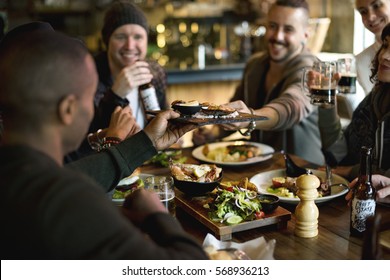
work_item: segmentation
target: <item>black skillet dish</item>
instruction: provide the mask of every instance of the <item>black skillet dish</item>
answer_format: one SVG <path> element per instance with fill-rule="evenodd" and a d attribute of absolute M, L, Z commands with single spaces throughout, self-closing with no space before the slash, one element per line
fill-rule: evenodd
<path fill-rule="evenodd" d="M 202 106 L 198 105 L 189 106 L 187 105 L 175 104 L 171 106 L 175 111 L 177 111 L 183 115 L 190 116 L 195 114 L 201 110 L 202 108 Z"/>
<path fill-rule="evenodd" d="M 262 207 L 262 211 L 265 213 L 272 213 L 278 207 L 279 203 L 279 197 L 274 195 L 266 194 L 259 194 L 258 197 L 260 201 Z"/>
<path fill-rule="evenodd" d="M 212 191 L 218 186 L 221 181 L 223 176 L 223 172 L 222 171 L 218 179 L 214 181 L 210 182 L 198 182 L 190 181 L 178 180 L 173 176 L 174 180 L 174 184 L 176 188 L 183 192 L 185 194 L 189 196 L 201 196 L 207 194 L 207 193 Z"/>

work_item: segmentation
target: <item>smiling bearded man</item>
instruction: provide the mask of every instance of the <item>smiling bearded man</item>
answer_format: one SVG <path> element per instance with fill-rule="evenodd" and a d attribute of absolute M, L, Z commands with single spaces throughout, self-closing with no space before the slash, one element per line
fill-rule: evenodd
<path fill-rule="evenodd" d="M 269 119 L 256 122 L 255 126 L 244 123 L 239 123 L 223 127 L 229 130 L 246 129 L 245 134 L 250 134 L 252 141 L 260 142 L 271 146 L 278 150 L 281 149 L 299 156 L 311 162 L 319 164 L 324 164 L 324 157 L 321 151 L 321 144 L 319 131 L 317 125 L 317 108 L 310 104 L 310 99 L 303 92 L 301 88 L 302 71 L 303 67 L 311 67 L 318 59 L 305 48 L 309 32 L 308 26 L 309 12 L 308 3 L 304 0 L 277 0 L 270 8 L 267 18 L 267 30 L 265 36 L 267 43 L 267 50 L 253 55 L 247 62 L 241 82 L 237 88 L 235 94 L 228 105 L 239 111 L 264 116 Z M 210 130 L 195 131 L 193 141 L 197 144 L 201 144 L 207 138 L 210 142 L 213 138 L 225 136 L 225 132 L 217 126 Z"/>

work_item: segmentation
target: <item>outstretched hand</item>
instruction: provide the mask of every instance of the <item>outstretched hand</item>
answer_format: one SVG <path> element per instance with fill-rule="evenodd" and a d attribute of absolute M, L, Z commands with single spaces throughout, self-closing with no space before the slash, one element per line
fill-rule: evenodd
<path fill-rule="evenodd" d="M 372 183 L 373 187 L 377 190 L 376 197 L 378 201 L 390 203 L 390 178 L 382 175 L 376 174 L 372 176 Z M 352 192 L 356 185 L 358 181 L 358 178 L 355 178 L 349 185 L 350 190 L 346 196 L 345 199 L 349 201 L 349 204 L 353 196 Z"/>
<path fill-rule="evenodd" d="M 135 63 L 129 66 L 123 68 L 120 72 L 116 77 L 114 83 L 112 87 L 112 91 L 117 95 L 123 98 L 125 98 L 128 93 L 135 88 L 139 87 L 141 85 L 149 83 L 152 80 L 153 76 L 151 72 L 148 63 L 144 61 L 136 61 Z"/>
<path fill-rule="evenodd" d="M 233 108 L 238 112 L 243 113 L 247 113 L 251 114 L 251 111 L 247 105 L 241 100 L 236 100 L 238 101 L 234 101 L 227 104 L 226 105 L 232 108 Z M 250 122 L 236 122 L 238 123 L 234 123 L 224 124 L 220 126 L 225 130 L 236 131 L 239 129 L 248 127 L 249 123 Z"/>
<path fill-rule="evenodd" d="M 196 126 L 192 124 L 174 124 L 168 121 L 179 117 L 180 115 L 172 110 L 168 110 L 160 113 L 146 126 L 144 130 L 147 135 L 153 143 L 154 147 L 158 150 L 163 150 L 169 147 L 173 144 L 177 142 L 181 136 L 190 131 L 196 128 Z"/>

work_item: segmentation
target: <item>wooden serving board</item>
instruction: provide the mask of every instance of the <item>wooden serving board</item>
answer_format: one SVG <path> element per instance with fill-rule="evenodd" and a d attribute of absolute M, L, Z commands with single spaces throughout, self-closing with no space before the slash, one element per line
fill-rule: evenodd
<path fill-rule="evenodd" d="M 284 208 L 280 206 L 273 212 L 268 214 L 262 219 L 247 222 L 243 222 L 239 224 L 235 225 L 227 225 L 216 222 L 211 221 L 208 216 L 208 211 L 210 210 L 204 208 L 203 205 L 206 201 L 202 197 L 198 197 L 192 198 L 187 196 L 180 191 L 176 189 L 175 191 L 176 195 L 175 198 L 176 206 L 181 208 L 200 222 L 212 231 L 219 239 L 223 241 L 232 239 L 232 235 L 233 233 L 266 226 L 276 224 L 278 229 L 287 227 L 287 223 L 291 218 L 291 212 Z"/>
<path fill-rule="evenodd" d="M 231 123 L 244 122 L 257 121 L 264 120 L 268 120 L 268 118 L 264 116 L 261 116 L 244 113 L 238 113 L 240 114 L 236 117 L 232 118 L 224 118 L 220 117 L 214 118 L 196 118 L 189 116 L 180 116 L 179 118 L 173 119 L 172 120 L 172 121 L 180 123 L 184 123 L 193 124 L 199 126 L 201 126 L 213 124 L 224 124 Z M 155 115 L 162 111 L 147 111 L 146 113 L 151 115 Z"/>

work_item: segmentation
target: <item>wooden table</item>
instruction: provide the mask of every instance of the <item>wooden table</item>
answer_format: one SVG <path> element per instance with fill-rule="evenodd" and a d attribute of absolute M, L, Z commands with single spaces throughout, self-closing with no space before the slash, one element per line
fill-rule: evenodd
<path fill-rule="evenodd" d="M 276 239 L 276 244 L 274 255 L 275 259 L 296 259 L 300 260 L 309 259 L 345 259 L 350 260 L 357 259 L 361 259 L 363 239 L 350 236 L 349 231 L 350 210 L 346 203 L 344 197 L 340 197 L 319 205 L 319 216 L 318 225 L 319 233 L 317 237 L 307 239 L 298 237 L 294 235 L 295 222 L 295 205 L 285 204 L 280 205 L 292 213 L 291 220 L 288 221 L 286 228 L 282 229 L 272 226 L 268 226 L 235 233 L 234 232 L 232 241 L 239 242 L 244 242 L 262 236 L 267 240 Z M 246 177 L 250 178 L 257 173 L 276 169 L 285 168 L 283 156 L 279 155 L 275 155 L 272 159 L 252 165 L 241 167 L 224 167 L 224 180 L 236 180 Z M 209 229 L 177 206 L 176 215 L 185 230 L 195 237 L 201 244 L 208 233 L 212 233 Z M 142 172 L 156 175 L 161 174 L 169 174 L 168 168 L 159 168 L 150 165 L 142 167 Z M 312 168 L 315 166 L 297 157 L 291 155 L 292 159 L 299 165 Z M 188 163 L 200 163 L 191 156 L 191 150 L 186 149 L 182 151 L 188 158 Z M 389 216 L 389 208 L 384 206 L 378 205 L 377 211 Z M 385 249 L 384 254 L 384 259 L 390 259 L 390 252 Z"/>

